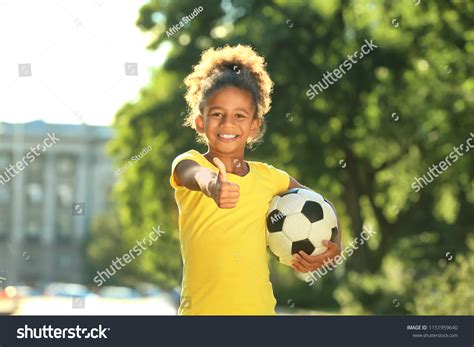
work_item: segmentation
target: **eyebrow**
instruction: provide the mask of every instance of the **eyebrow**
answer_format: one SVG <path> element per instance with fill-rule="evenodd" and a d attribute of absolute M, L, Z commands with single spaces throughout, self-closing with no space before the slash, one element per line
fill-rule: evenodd
<path fill-rule="evenodd" d="M 250 113 L 248 111 L 242 108 L 238 108 L 233 111 L 241 111 L 245 113 Z"/>
<path fill-rule="evenodd" d="M 209 113 L 215 109 L 224 110 L 224 108 L 219 106 L 214 106 L 210 108 L 208 112 L 209 112 Z M 247 114 L 252 113 L 242 108 L 237 108 L 232 111 L 239 111 L 243 112 Z"/>

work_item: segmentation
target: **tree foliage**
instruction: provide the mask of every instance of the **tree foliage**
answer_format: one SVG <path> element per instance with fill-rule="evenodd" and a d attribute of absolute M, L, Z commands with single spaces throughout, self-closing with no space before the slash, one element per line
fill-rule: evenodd
<path fill-rule="evenodd" d="M 283 267 L 271 264 L 275 290 L 282 304 L 288 296 L 303 297 L 305 306 L 340 306 L 353 312 L 401 312 L 392 302 L 397 295 L 407 294 L 405 288 L 417 288 L 417 282 L 439 271 L 439 262 L 448 251 L 458 254 L 467 253 L 466 238 L 473 230 L 471 215 L 474 201 L 472 153 L 468 152 L 429 185 L 416 193 L 411 186 L 413 179 L 426 173 L 430 166 L 441 161 L 458 145 L 465 142 L 474 130 L 474 58 L 474 3 L 467 1 L 392 1 L 358 0 L 322 1 L 256 1 L 230 0 L 205 2 L 152 0 L 141 8 L 137 25 L 152 38 L 148 48 L 166 51 L 168 55 L 163 66 L 157 67 L 149 86 L 144 89 L 138 102 L 126 104 L 117 114 L 115 125 L 118 135 L 110 147 L 118 166 L 150 144 L 154 150 L 122 176 L 116 188 L 120 219 L 126 239 L 131 243 L 153 225 L 161 224 L 169 232 L 146 257 L 139 260 L 140 274 L 171 286 L 180 282 L 181 267 L 177 231 L 177 210 L 169 180 L 171 160 L 178 154 L 192 148 L 204 150 L 195 140 L 193 130 L 181 127 L 185 111 L 183 79 L 197 62 L 202 51 L 208 47 L 239 43 L 251 45 L 266 58 L 269 72 L 275 83 L 272 108 L 268 115 L 268 129 L 263 143 L 247 154 L 247 159 L 267 162 L 285 170 L 301 182 L 332 200 L 342 221 L 344 241 L 349 241 L 361 232 L 364 224 L 370 224 L 378 233 L 365 247 L 360 247 L 345 265 L 311 289 Z M 335 83 L 311 100 L 305 95 L 309 85 L 319 82 L 325 73 L 336 68 L 367 40 L 372 40 L 379 47 L 361 59 Z M 170 37 L 165 32 L 201 4 L 203 11 L 186 26 Z M 406 311 L 436 312 L 436 306 L 429 309 L 418 301 Z M 396 276 L 405 279 L 398 284 Z"/>

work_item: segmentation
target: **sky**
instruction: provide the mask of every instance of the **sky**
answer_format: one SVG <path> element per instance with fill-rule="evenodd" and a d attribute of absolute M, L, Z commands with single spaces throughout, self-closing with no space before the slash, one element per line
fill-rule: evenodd
<path fill-rule="evenodd" d="M 40 119 L 50 123 L 102 125 L 111 125 L 118 109 L 125 103 L 136 99 L 141 88 L 147 85 L 151 76 L 151 69 L 163 64 L 166 54 L 163 50 L 155 52 L 145 49 L 151 38 L 135 26 L 139 9 L 148 0 L 0 0 L 0 122 L 22 123 Z"/>

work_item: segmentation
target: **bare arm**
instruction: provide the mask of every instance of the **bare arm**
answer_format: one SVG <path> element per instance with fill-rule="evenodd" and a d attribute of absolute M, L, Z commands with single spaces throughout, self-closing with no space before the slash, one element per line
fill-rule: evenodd
<path fill-rule="evenodd" d="M 206 168 L 191 160 L 184 160 L 178 163 L 173 174 L 178 185 L 183 186 L 191 190 L 204 192 L 203 193 L 214 200 L 219 208 L 234 208 L 238 202 L 240 196 L 239 187 L 236 183 L 227 182 L 225 167 L 223 163 L 218 158 L 214 158 L 214 162 L 219 169 L 219 175 L 210 169 Z"/>
<path fill-rule="evenodd" d="M 201 191 L 210 197 L 208 188 L 210 184 L 217 176 L 217 174 L 211 170 L 200 165 L 194 161 L 190 160 L 184 160 L 179 162 L 174 171 L 174 176 L 176 181 L 178 185 L 183 186 L 191 190 L 197 191 Z"/>

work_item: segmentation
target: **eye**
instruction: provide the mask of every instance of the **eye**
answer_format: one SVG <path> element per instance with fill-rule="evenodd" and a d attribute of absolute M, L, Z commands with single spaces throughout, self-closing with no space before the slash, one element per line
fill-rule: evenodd
<path fill-rule="evenodd" d="M 215 113 L 211 113 L 210 116 L 215 117 L 221 117 L 222 115 L 222 113 L 220 112 L 213 112 Z"/>
<path fill-rule="evenodd" d="M 236 117 L 241 119 L 246 118 L 246 115 L 242 114 L 236 114 Z"/>

